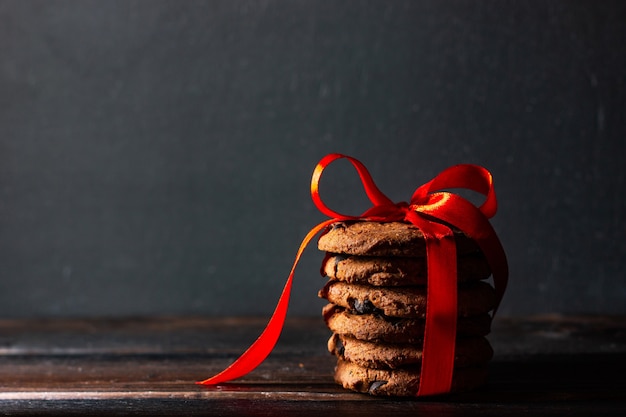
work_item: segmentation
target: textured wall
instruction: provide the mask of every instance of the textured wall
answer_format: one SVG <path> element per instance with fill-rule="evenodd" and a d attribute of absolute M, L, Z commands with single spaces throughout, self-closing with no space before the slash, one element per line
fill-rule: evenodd
<path fill-rule="evenodd" d="M 368 166 L 381 189 L 394 200 L 407 200 L 415 188 L 449 165 L 464 162 L 483 164 L 494 174 L 501 209 L 493 222 L 508 253 L 511 271 L 509 289 L 501 309 L 503 314 L 594 312 L 626 313 L 626 209 L 624 160 L 626 156 L 626 8 L 623 2 L 565 1 L 412 1 L 332 2 L 310 1 L 0 1 L 0 317 L 41 316 L 157 314 L 270 314 L 288 273 L 298 246 L 309 228 L 324 219 L 311 202 L 308 189 L 312 168 L 325 153 L 342 152 L 359 158 Z M 357 215 L 369 207 L 354 172 L 339 162 L 325 176 L 322 195 L 335 209 Z M 305 254 L 296 275 L 291 314 L 317 315 L 322 304 L 316 295 L 324 280 L 317 274 L 322 255 L 312 246 Z"/>

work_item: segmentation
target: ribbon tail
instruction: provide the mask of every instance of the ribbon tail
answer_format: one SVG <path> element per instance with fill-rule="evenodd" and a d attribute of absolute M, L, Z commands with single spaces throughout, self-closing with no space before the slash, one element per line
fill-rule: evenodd
<path fill-rule="evenodd" d="M 278 340 L 283 328 L 288 308 L 294 272 L 301 256 L 304 250 L 313 237 L 324 228 L 336 221 L 334 218 L 323 222 L 311 229 L 302 242 L 298 251 L 293 265 L 276 307 L 265 329 L 252 345 L 234 362 L 224 370 L 214 376 L 196 383 L 202 385 L 214 385 L 229 381 L 244 376 L 260 365 L 272 351 Z"/>
<path fill-rule="evenodd" d="M 455 352 L 457 317 L 457 271 L 456 244 L 452 232 L 448 229 L 447 234 L 442 238 L 427 236 L 427 270 L 428 270 L 426 319 L 421 370 L 420 375 L 420 383 L 417 395 L 422 396 L 441 394 L 449 392 L 452 384 Z"/>

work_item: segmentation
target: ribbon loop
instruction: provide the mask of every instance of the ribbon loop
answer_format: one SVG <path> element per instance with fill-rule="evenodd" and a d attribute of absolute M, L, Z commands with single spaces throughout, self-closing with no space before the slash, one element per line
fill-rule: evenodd
<path fill-rule="evenodd" d="M 497 210 L 497 202 L 491 173 L 483 167 L 471 164 L 459 164 L 446 169 L 430 181 L 417 188 L 411 199 L 411 203 L 419 205 L 428 200 L 428 195 L 438 191 L 442 191 L 448 189 L 466 189 L 474 191 L 485 196 L 485 200 L 479 209 L 485 217 L 490 218 L 494 216 Z"/>
<path fill-rule="evenodd" d="M 418 396 L 439 394 L 449 392 L 452 382 L 457 315 L 457 283 L 456 246 L 452 227 L 458 229 L 477 242 L 491 267 L 498 305 L 503 295 L 508 281 L 508 268 L 505 253 L 495 232 L 488 221 L 496 213 L 497 205 L 492 176 L 485 168 L 475 165 L 465 164 L 452 166 L 415 190 L 409 202 L 394 203 L 378 189 L 368 171 L 361 162 L 351 157 L 334 153 L 323 157 L 315 168 L 311 179 L 311 194 L 313 202 L 319 210 L 330 218 L 311 229 L 302 242 L 275 310 L 266 328 L 250 348 L 225 370 L 198 384 L 211 385 L 241 377 L 256 368 L 270 354 L 280 335 L 286 317 L 292 282 L 295 269 L 304 250 L 315 235 L 326 230 L 333 222 L 349 220 L 388 222 L 402 221 L 413 224 L 423 232 L 426 243 L 427 265 L 427 301 L 422 363 Z M 319 193 L 319 183 L 326 166 L 339 159 L 347 159 L 357 171 L 372 206 L 360 216 L 341 214 L 329 208 L 322 200 Z M 465 188 L 485 195 L 485 201 L 478 207 L 459 195 L 448 190 Z"/>
<path fill-rule="evenodd" d="M 311 184 L 311 195 L 315 205 L 324 214 L 333 218 L 345 220 L 357 220 L 362 217 L 341 214 L 327 207 L 319 195 L 319 182 L 325 168 L 333 162 L 339 159 L 345 158 L 351 163 L 358 173 L 367 195 L 374 207 L 379 206 L 394 206 L 393 202 L 384 194 L 378 188 L 375 184 L 369 172 L 361 162 L 351 157 L 335 153 L 324 156 L 317 165 L 313 173 Z"/>

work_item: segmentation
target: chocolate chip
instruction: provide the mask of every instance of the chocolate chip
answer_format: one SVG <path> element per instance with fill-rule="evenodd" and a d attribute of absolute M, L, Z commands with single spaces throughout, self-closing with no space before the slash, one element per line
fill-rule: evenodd
<path fill-rule="evenodd" d="M 345 229 L 346 225 L 345 223 L 341 222 L 337 222 L 332 224 L 331 224 L 329 228 L 331 230 L 341 229 Z"/>
<path fill-rule="evenodd" d="M 369 389 L 368 390 L 369 393 L 373 393 L 382 386 L 386 384 L 389 381 L 373 381 L 370 385 Z"/>
<path fill-rule="evenodd" d="M 349 258 L 345 255 L 335 255 L 334 257 L 335 267 L 336 270 L 337 265 L 341 262 Z"/>
<path fill-rule="evenodd" d="M 336 350 L 337 356 L 342 357 L 344 356 L 345 348 L 340 338 L 337 338 Z"/>
<path fill-rule="evenodd" d="M 338 264 L 343 261 L 349 258 L 347 257 L 349 256 L 340 255 L 336 255 L 334 258 L 334 272 L 335 276 L 337 276 L 337 272 Z"/>
<path fill-rule="evenodd" d="M 371 301 L 367 299 L 363 300 L 355 299 L 349 299 L 350 307 L 359 314 L 369 314 L 374 313 L 378 311 L 375 307 L 371 302 Z"/>

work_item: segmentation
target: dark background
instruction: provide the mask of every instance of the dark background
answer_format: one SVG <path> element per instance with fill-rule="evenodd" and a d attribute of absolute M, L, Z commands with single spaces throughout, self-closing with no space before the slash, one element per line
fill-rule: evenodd
<path fill-rule="evenodd" d="M 408 200 L 414 189 L 450 165 L 464 162 L 482 164 L 494 174 L 500 207 L 493 223 L 510 258 L 510 285 L 500 312 L 507 315 L 555 313 L 626 313 L 626 222 L 625 171 L 622 165 L 626 157 L 626 3 L 619 1 L 220 1 L 0 1 L 0 317 L 174 314 L 270 314 L 282 288 L 302 238 L 312 226 L 325 219 L 314 206 L 309 195 L 310 176 L 318 160 L 330 151 L 350 154 L 366 164 L 382 190 L 395 201 Z M 321 193 L 332 208 L 357 215 L 369 207 L 356 176 L 347 164 L 339 162 L 327 169 Z M 315 295 L 324 282 L 317 272 L 323 255 L 312 244 L 297 269 L 290 315 L 318 315 L 323 302 Z"/>

